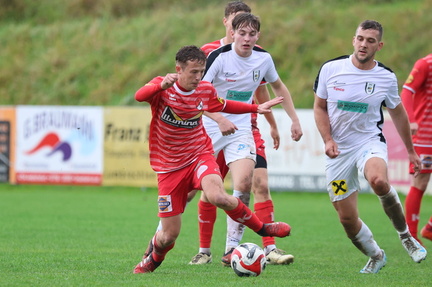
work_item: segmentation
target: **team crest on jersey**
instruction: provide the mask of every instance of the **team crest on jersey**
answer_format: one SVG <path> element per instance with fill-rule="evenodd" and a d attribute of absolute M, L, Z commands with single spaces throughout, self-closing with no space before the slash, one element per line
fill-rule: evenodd
<path fill-rule="evenodd" d="M 196 101 L 196 108 L 199 110 L 203 110 L 204 105 L 203 104 L 202 99 L 198 98 Z"/>
<path fill-rule="evenodd" d="M 200 124 L 200 119 L 203 113 L 202 111 L 197 113 L 197 114 L 190 118 L 184 119 L 179 116 L 173 111 L 171 107 L 167 106 L 164 110 L 161 116 L 161 120 L 166 123 L 173 126 L 178 127 L 191 129 L 196 127 Z"/>
<path fill-rule="evenodd" d="M 374 92 L 375 88 L 375 84 L 367 82 L 365 85 L 365 92 L 370 95 Z"/>
<path fill-rule="evenodd" d="M 158 196 L 158 205 L 159 211 L 160 213 L 171 212 L 172 210 L 172 205 L 171 196 L 169 195 L 166 195 L 162 196 Z"/>
<path fill-rule="evenodd" d="M 260 80 L 260 70 L 254 70 L 253 73 L 253 81 L 256 82 Z"/>
<path fill-rule="evenodd" d="M 348 190 L 348 188 L 346 180 L 337 180 L 331 182 L 331 186 L 333 193 L 335 196 L 345 194 Z"/>

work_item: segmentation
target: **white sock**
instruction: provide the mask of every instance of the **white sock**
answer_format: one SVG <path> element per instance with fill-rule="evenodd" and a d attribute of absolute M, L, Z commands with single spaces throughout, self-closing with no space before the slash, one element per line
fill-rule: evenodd
<path fill-rule="evenodd" d="M 276 249 L 276 245 L 272 244 L 267 246 L 264 248 L 264 250 L 266 255 L 268 255 L 272 250 Z"/>
<path fill-rule="evenodd" d="M 382 196 L 379 196 L 380 201 L 383 208 L 399 235 L 408 233 L 408 227 L 405 218 L 403 208 L 398 195 L 398 194 L 392 185 L 388 193 Z"/>
<path fill-rule="evenodd" d="M 200 246 L 199 251 L 199 253 L 205 253 L 209 255 L 211 255 L 211 251 L 210 248 L 201 248 Z"/>
<path fill-rule="evenodd" d="M 377 256 L 381 254 L 381 249 L 373 238 L 372 232 L 364 222 L 362 222 L 362 226 L 358 234 L 352 240 L 353 243 L 361 252 L 369 257 L 373 257 Z"/>

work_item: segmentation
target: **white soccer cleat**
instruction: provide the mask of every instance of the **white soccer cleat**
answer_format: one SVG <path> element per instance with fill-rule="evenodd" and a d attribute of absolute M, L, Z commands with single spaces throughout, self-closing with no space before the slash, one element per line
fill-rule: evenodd
<path fill-rule="evenodd" d="M 382 251 L 382 257 L 379 259 L 370 258 L 367 263 L 360 272 L 361 273 L 369 274 L 374 273 L 378 273 L 386 264 L 386 256 L 384 250 L 380 250 Z"/>
<path fill-rule="evenodd" d="M 212 255 L 210 254 L 203 253 L 199 253 L 193 257 L 189 263 L 189 265 L 198 265 L 210 263 L 212 262 Z"/>
<path fill-rule="evenodd" d="M 419 263 L 426 258 L 427 254 L 427 252 L 425 248 L 413 237 L 408 233 L 407 233 L 400 236 L 401 242 L 403 246 L 407 251 L 410 256 L 414 262 Z"/>
<path fill-rule="evenodd" d="M 267 264 L 276 265 L 286 265 L 290 264 L 294 262 L 294 256 L 290 254 L 286 254 L 286 252 L 280 249 L 275 248 L 266 255 Z"/>

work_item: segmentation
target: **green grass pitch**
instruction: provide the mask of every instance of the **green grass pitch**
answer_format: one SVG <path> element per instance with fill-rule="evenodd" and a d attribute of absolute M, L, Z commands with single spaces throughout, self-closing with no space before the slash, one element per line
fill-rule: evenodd
<path fill-rule="evenodd" d="M 187 264 L 198 249 L 197 197 L 189 204 L 183 216 L 182 231 L 173 250 L 169 252 L 164 263 L 152 274 L 132 274 L 133 268 L 140 260 L 145 248 L 157 225 L 156 207 L 157 193 L 155 189 L 104 187 L 39 186 L 27 185 L 15 186 L 0 184 L 0 286 L 224 286 L 428 286 L 430 282 L 431 258 L 419 264 L 413 263 L 401 245 L 396 233 L 381 208 L 377 197 L 371 194 L 359 194 L 360 217 L 369 225 L 378 243 L 386 252 L 388 259 L 387 265 L 379 274 L 367 275 L 358 273 L 367 260 L 351 243 L 346 237 L 326 193 L 272 192 L 275 206 L 275 220 L 288 222 L 292 227 L 292 236 L 277 240 L 277 245 L 295 256 L 294 264 L 286 266 L 268 266 L 259 278 L 238 278 L 231 269 L 221 265 L 219 261 L 224 251 L 226 224 L 226 215 L 219 210 L 213 238 L 213 263 L 202 266 L 191 266 Z M 423 199 L 420 227 L 424 225 L 432 213 L 432 197 L 427 195 Z M 243 241 L 261 244 L 261 239 L 248 229 Z M 432 242 L 426 241 L 426 247 L 432 248 Z M 401 194 L 402 201 L 406 198 Z"/>

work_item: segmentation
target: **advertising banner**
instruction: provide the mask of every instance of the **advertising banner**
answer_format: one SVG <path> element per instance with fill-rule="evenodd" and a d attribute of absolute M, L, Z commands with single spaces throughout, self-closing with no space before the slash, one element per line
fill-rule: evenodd
<path fill-rule="evenodd" d="M 15 107 L 0 107 L 0 182 L 6 182 L 15 183 L 14 163 L 15 145 Z"/>
<path fill-rule="evenodd" d="M 150 166 L 149 157 L 149 149 L 148 142 L 149 126 L 151 118 L 151 111 L 150 107 L 139 108 L 129 107 L 108 107 L 104 109 L 104 164 L 103 185 L 118 186 L 130 186 L 153 187 L 157 186 L 157 176 Z"/>
<path fill-rule="evenodd" d="M 100 185 L 103 171 L 103 144 L 102 139 L 103 123 L 103 109 L 99 107 L 44 106 L 17 106 L 16 111 L 17 118 L 16 175 L 16 183 L 53 184 L 82 185 Z"/>
<path fill-rule="evenodd" d="M 283 109 L 273 109 L 273 113 L 277 123 L 281 140 L 279 150 L 273 149 L 273 140 L 270 135 L 270 130 L 269 125 L 263 115 L 259 115 L 258 123 L 262 136 L 265 141 L 267 159 L 268 165 L 269 185 L 272 190 L 305 191 L 321 192 L 326 191 L 325 162 L 324 144 L 315 124 L 313 110 L 307 109 L 298 109 L 297 112 L 303 131 L 303 136 L 300 141 L 296 142 L 291 139 L 291 120 Z M 361 175 L 359 179 L 361 186 L 363 192 L 371 190 L 364 178 Z"/>

